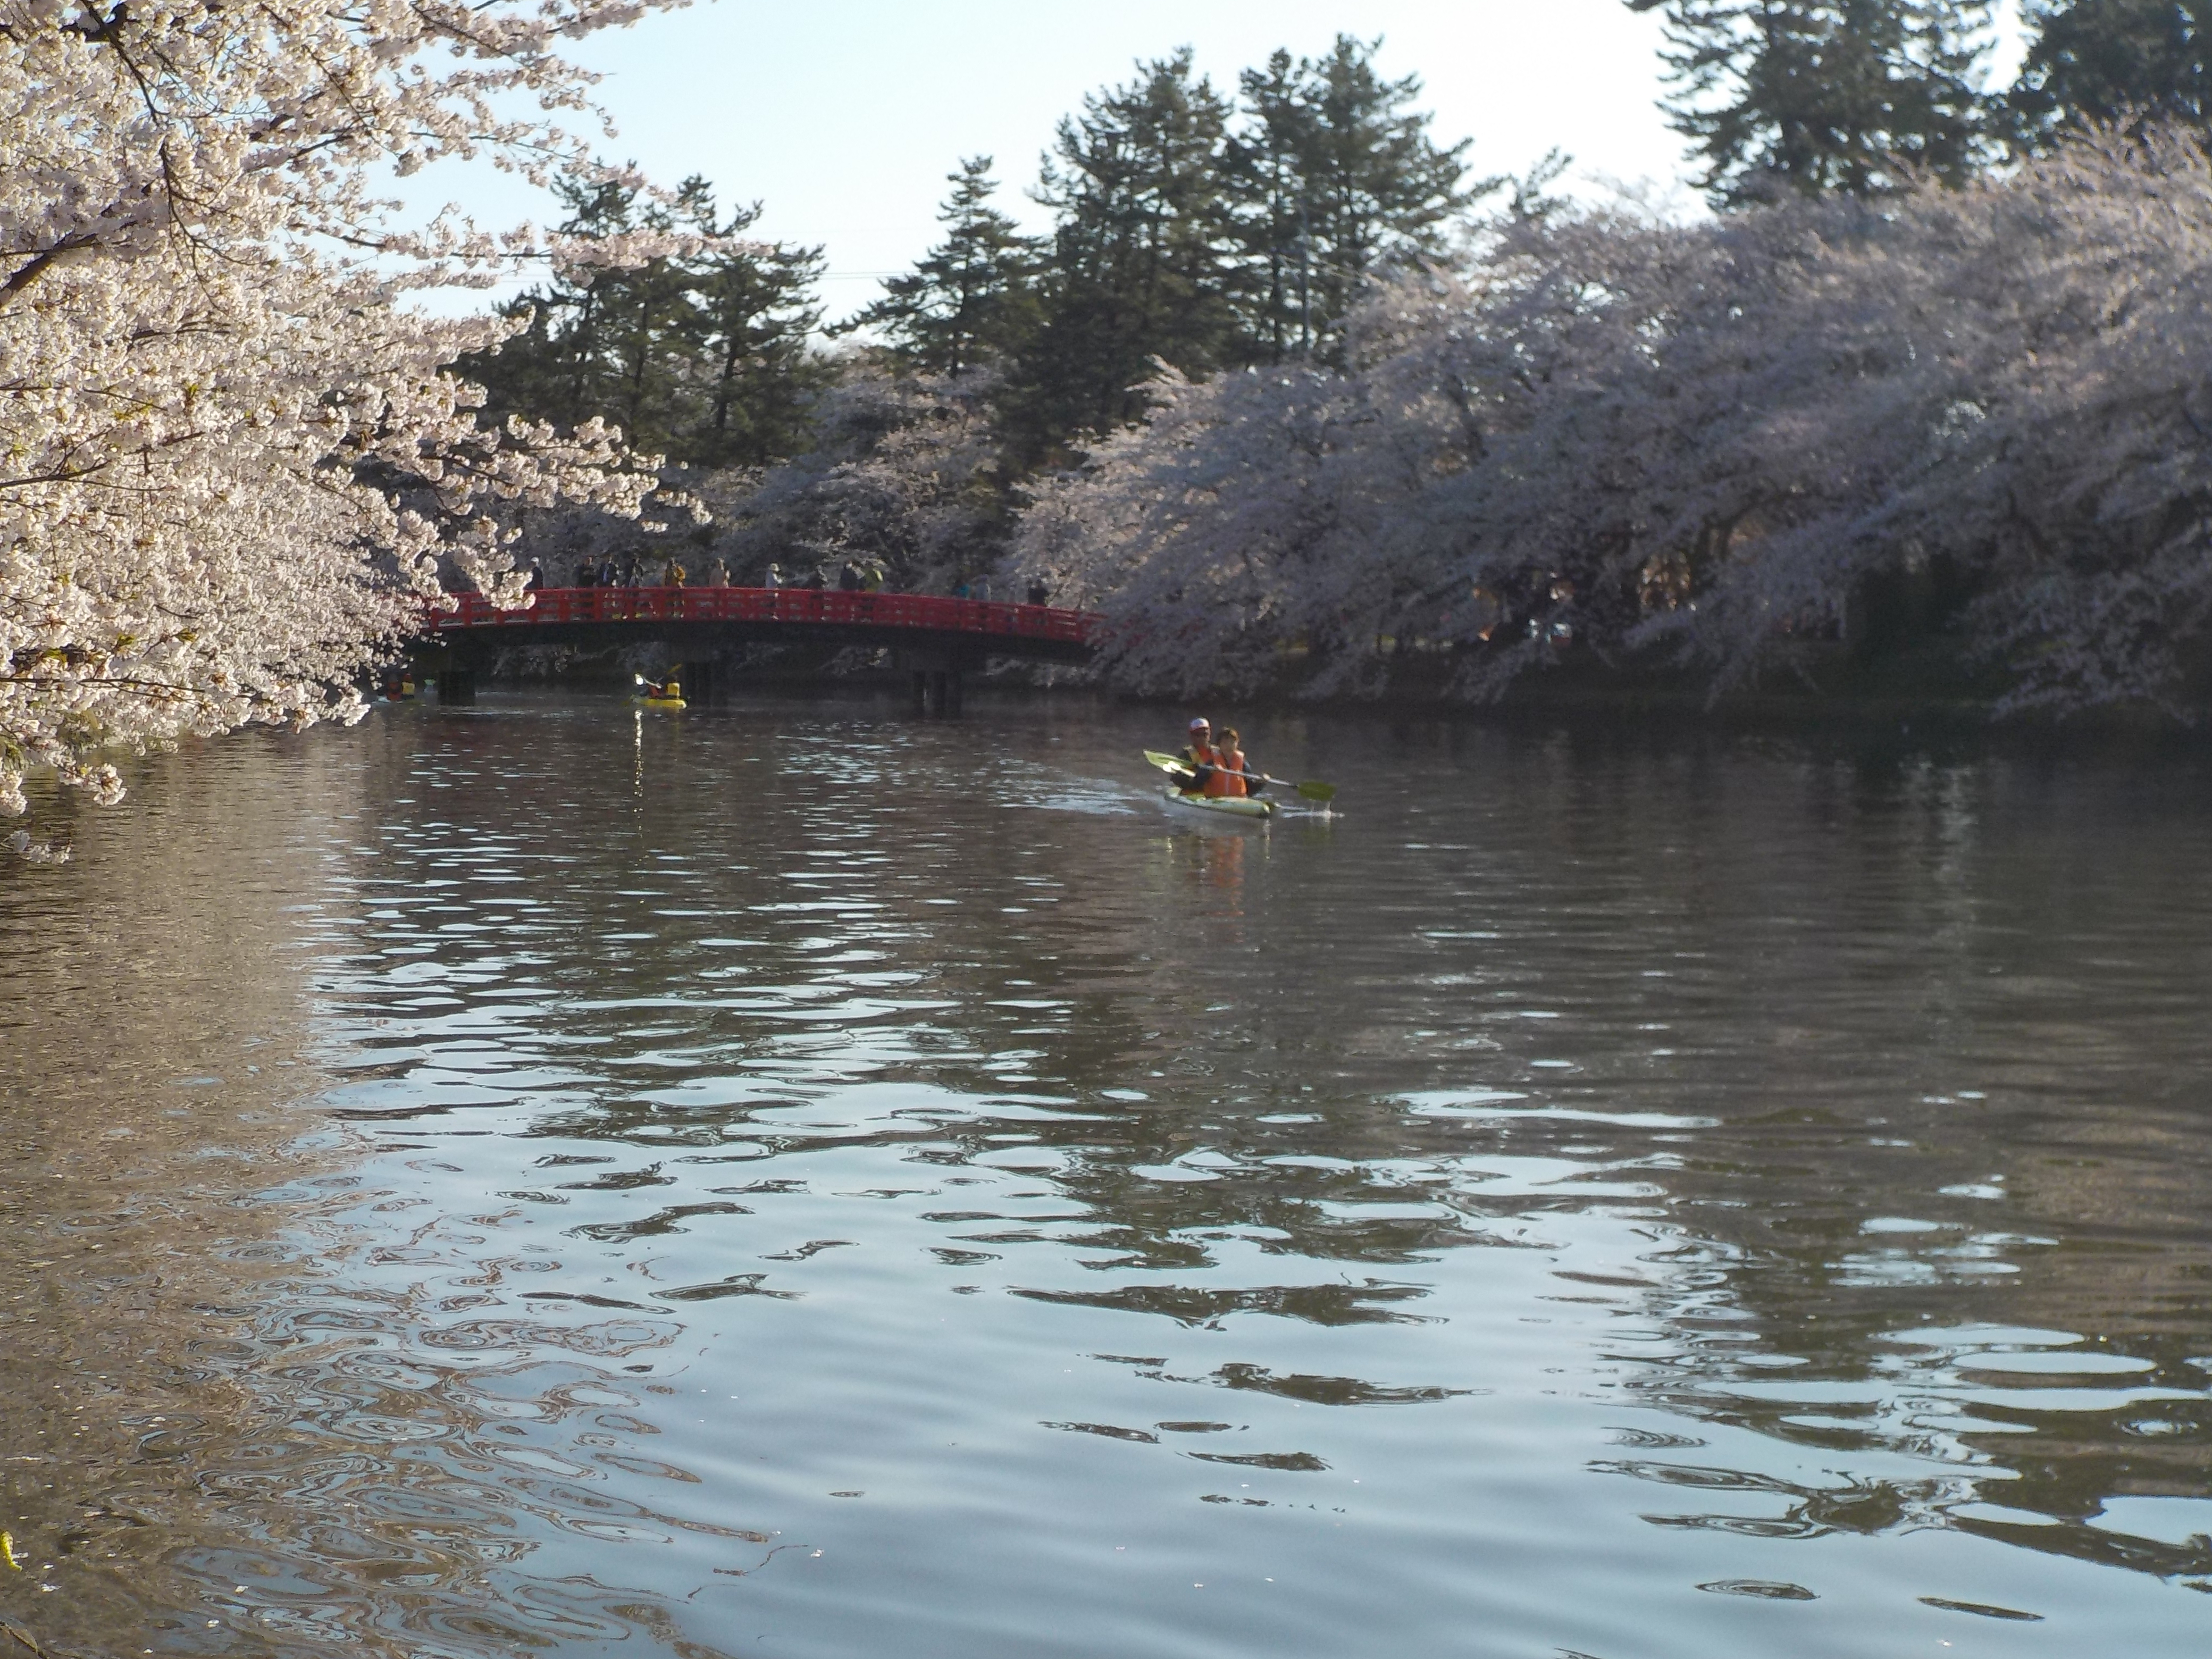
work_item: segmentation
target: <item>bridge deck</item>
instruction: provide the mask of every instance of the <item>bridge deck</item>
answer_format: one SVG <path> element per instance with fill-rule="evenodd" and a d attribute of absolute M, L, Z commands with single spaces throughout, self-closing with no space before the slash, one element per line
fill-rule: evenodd
<path fill-rule="evenodd" d="M 428 630 L 435 637 L 481 637 L 489 632 L 524 639 L 534 630 L 558 631 L 571 637 L 603 625 L 614 633 L 632 633 L 642 625 L 732 624 L 769 634 L 781 626 L 817 638 L 833 629 L 880 640 L 904 635 L 961 638 L 989 651 L 1000 645 L 1018 654 L 1040 647 L 1053 655 L 1081 653 L 1090 645 L 1099 618 L 1092 613 L 1053 607 L 913 594 L 783 588 L 642 586 L 540 589 L 527 609 L 501 611 L 483 594 L 459 594 L 459 609 L 430 614 Z"/>

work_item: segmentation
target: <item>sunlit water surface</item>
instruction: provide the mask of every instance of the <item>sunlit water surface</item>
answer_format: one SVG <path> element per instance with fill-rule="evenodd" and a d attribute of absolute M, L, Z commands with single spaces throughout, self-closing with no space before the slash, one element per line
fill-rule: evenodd
<path fill-rule="evenodd" d="M 578 698 L 497 696 L 471 709 L 387 708 L 357 731 L 238 738 L 148 765 L 124 809 L 79 815 L 74 864 L 0 871 L 2 1525 L 0 1614 L 56 1650 L 84 1653 L 499 1655 L 529 1650 L 830 1658 L 1340 1656 L 2200 1656 L 2212 1650 L 2211 861 L 2212 785 L 2198 770 L 1706 737 L 1660 740 L 1325 720 L 1247 722 L 1256 763 L 1340 784 L 1340 813 L 1249 831 L 1170 819 L 1137 758 L 1174 715 L 981 699 L 955 724 L 862 702 L 758 701 L 669 719 Z"/>

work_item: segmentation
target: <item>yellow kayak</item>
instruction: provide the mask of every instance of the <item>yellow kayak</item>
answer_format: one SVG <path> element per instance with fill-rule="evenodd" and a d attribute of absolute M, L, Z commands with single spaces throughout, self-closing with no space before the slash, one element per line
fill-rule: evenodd
<path fill-rule="evenodd" d="M 681 697 L 668 698 L 642 697 L 631 699 L 633 707 L 647 709 L 665 710 L 683 710 L 688 707 L 687 701 Z"/>

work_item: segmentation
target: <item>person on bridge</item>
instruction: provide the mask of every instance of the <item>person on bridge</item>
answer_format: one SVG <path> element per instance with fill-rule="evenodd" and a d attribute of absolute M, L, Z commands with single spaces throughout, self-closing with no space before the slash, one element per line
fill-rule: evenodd
<path fill-rule="evenodd" d="M 688 574 L 686 569 L 675 557 L 672 556 L 665 561 L 661 573 L 662 585 L 668 587 L 684 588 Z"/>
<path fill-rule="evenodd" d="M 859 568 L 848 559 L 842 563 L 839 570 L 837 586 L 841 592 L 852 592 L 860 591 L 863 583 Z"/>
<path fill-rule="evenodd" d="M 861 573 L 861 587 L 864 592 L 872 593 L 883 591 L 885 580 L 884 568 L 879 561 L 871 561 L 863 567 Z"/>
<path fill-rule="evenodd" d="M 781 589 L 787 585 L 780 563 L 772 562 L 766 567 L 762 586 L 771 591 Z"/>
<path fill-rule="evenodd" d="M 726 587 L 730 586 L 730 574 L 726 559 L 718 555 L 709 561 L 705 568 L 703 585 L 709 587 Z"/>

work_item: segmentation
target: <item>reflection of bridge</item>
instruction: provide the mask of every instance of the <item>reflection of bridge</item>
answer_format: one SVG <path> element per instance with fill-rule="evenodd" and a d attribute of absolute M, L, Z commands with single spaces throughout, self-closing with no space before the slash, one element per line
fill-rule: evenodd
<path fill-rule="evenodd" d="M 687 688 L 703 693 L 704 665 L 726 645 L 763 641 L 890 647 L 914 678 L 916 700 L 945 711 L 959 705 L 961 675 L 996 657 L 1076 664 L 1088 659 L 1099 619 L 1092 614 L 1052 607 L 911 594 L 828 590 L 654 586 L 540 589 L 527 609 L 502 611 L 481 594 L 460 595 L 457 610 L 429 614 L 422 642 L 435 653 L 441 701 L 471 701 L 475 672 L 493 651 L 520 645 L 607 646 L 649 641 L 667 645 L 685 658 Z"/>

